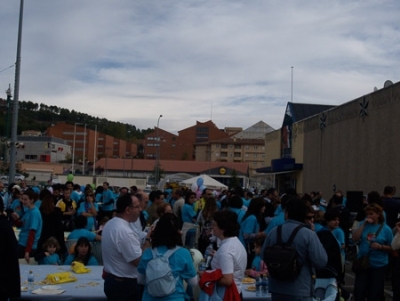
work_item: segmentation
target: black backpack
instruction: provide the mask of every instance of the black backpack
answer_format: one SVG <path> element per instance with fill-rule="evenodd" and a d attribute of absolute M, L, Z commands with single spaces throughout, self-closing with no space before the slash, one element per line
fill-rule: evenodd
<path fill-rule="evenodd" d="M 282 225 L 277 226 L 277 242 L 273 245 L 267 246 L 264 252 L 264 261 L 268 268 L 268 273 L 274 278 L 280 280 L 289 281 L 294 279 L 298 276 L 300 272 L 303 264 L 298 261 L 298 254 L 295 247 L 291 245 L 297 233 L 301 228 L 305 227 L 305 225 L 299 225 L 294 229 L 286 243 L 282 241 Z"/>

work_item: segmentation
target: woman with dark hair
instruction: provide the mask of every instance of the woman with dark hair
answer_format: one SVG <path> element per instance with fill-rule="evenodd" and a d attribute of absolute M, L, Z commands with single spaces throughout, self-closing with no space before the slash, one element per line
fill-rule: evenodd
<path fill-rule="evenodd" d="M 203 255 L 207 247 L 210 243 L 210 239 L 212 235 L 212 218 L 214 213 L 218 210 L 216 201 L 214 197 L 209 197 L 205 203 L 204 207 L 200 212 L 197 218 L 197 222 L 200 227 L 200 232 L 198 240 L 198 244 L 197 248 Z"/>
<path fill-rule="evenodd" d="M 12 217 L 17 227 L 21 227 L 19 238 L 18 247 L 18 258 L 25 258 L 26 262 L 29 263 L 31 258 L 35 255 L 42 229 L 42 218 L 39 209 L 34 205 L 35 198 L 35 194 L 30 188 L 22 194 L 21 199 L 22 203 L 25 208 L 25 212 L 22 218 L 16 213 L 12 213 Z"/>
<path fill-rule="evenodd" d="M 92 231 L 96 229 L 96 218 L 98 214 L 98 209 L 99 211 L 98 205 L 95 201 L 95 199 L 94 194 L 92 189 L 86 189 L 85 192 L 84 197 L 84 201 L 81 202 L 77 211 L 77 216 L 81 215 L 86 217 L 87 218 L 87 222 L 86 229 Z"/>
<path fill-rule="evenodd" d="M 228 287 L 234 282 L 240 295 L 241 291 L 241 285 L 247 265 L 247 258 L 246 251 L 237 237 L 240 227 L 239 223 L 237 221 L 237 217 L 236 213 L 229 211 L 217 211 L 213 216 L 213 220 L 212 225 L 213 233 L 217 238 L 221 240 L 221 245 L 214 255 L 211 264 L 212 269 L 220 269 L 223 277 L 218 280 L 218 285 Z"/>
<path fill-rule="evenodd" d="M 254 240 L 256 239 L 265 237 L 266 233 L 260 230 L 260 225 L 262 221 L 265 208 L 265 200 L 261 198 L 254 198 L 250 203 L 248 209 L 244 215 L 241 222 L 241 233 L 239 237 L 243 245 L 246 249 L 248 256 L 247 260 L 249 266 L 250 265 L 253 260 L 255 254 L 254 251 Z M 247 267 L 251 269 L 251 266 Z"/>
<path fill-rule="evenodd" d="M 357 229 L 353 230 L 353 240 L 356 241 L 360 240 L 357 258 L 367 255 L 369 258 L 369 268 L 364 271 L 356 273 L 354 288 L 354 293 L 355 301 L 364 301 L 367 296 L 367 300 L 380 300 L 384 293 L 384 289 L 385 269 L 388 263 L 388 255 L 392 250 L 391 244 L 393 237 L 392 229 L 384 223 L 383 208 L 377 204 L 373 203 L 368 205 L 365 209 L 366 217 Z"/>
<path fill-rule="evenodd" d="M 181 234 L 179 228 L 179 219 L 172 213 L 165 213 L 159 220 L 151 235 L 152 241 L 152 248 L 144 250 L 139 264 L 137 268 L 139 273 L 138 282 L 144 284 L 146 276 L 146 268 L 150 260 L 152 260 L 155 254 L 161 255 L 165 254 L 168 250 L 176 248 L 176 249 L 169 258 L 169 263 L 174 277 L 178 279 L 175 292 L 165 297 L 154 297 L 150 295 L 145 284 L 144 292 L 142 300 L 144 301 L 153 300 L 185 300 L 185 290 L 183 284 L 183 278 L 191 286 L 197 286 L 197 277 L 190 251 L 182 246 Z"/>
<path fill-rule="evenodd" d="M 46 241 L 49 237 L 55 237 L 61 246 L 57 252 L 62 260 L 67 250 L 65 244 L 64 233 L 62 221 L 62 213 L 60 208 L 56 207 L 54 203 L 54 197 L 50 194 L 47 195 L 43 196 L 41 205 L 39 210 L 43 221 L 42 231 L 38 242 L 38 246 L 42 246 Z"/>
<path fill-rule="evenodd" d="M 71 265 L 72 261 L 77 261 L 82 263 L 86 266 L 94 266 L 98 265 L 98 262 L 96 258 L 92 254 L 92 247 L 89 241 L 86 237 L 80 237 L 75 245 L 73 254 L 68 255 L 64 263 L 64 265 Z"/>

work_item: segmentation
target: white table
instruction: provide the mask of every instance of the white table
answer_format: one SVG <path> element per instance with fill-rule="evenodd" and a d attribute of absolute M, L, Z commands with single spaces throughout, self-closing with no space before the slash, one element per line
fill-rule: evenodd
<path fill-rule="evenodd" d="M 78 280 L 76 281 L 63 284 L 58 284 L 65 292 L 59 295 L 38 295 L 27 292 L 21 292 L 21 300 L 70 301 L 82 301 L 87 300 L 102 301 L 106 301 L 107 299 L 104 293 L 104 281 L 102 278 L 102 274 L 103 266 L 90 266 L 91 272 L 84 274 L 74 274 Z M 35 283 L 37 283 L 45 279 L 48 274 L 67 271 L 71 271 L 69 266 L 38 265 L 20 265 L 20 269 L 22 286 L 27 286 L 26 280 L 30 269 L 33 271 L 35 278 Z M 35 284 L 35 290 L 41 287 L 44 285 Z M 98 283 L 95 285 L 92 283 Z M 87 285 L 89 283 L 92 285 Z"/>
<path fill-rule="evenodd" d="M 262 300 L 264 301 L 271 300 L 271 296 L 269 293 L 266 297 L 264 296 L 256 296 L 256 292 L 254 291 L 249 291 L 245 289 L 250 286 L 255 286 L 255 284 L 242 284 L 242 290 L 243 300 L 246 301 L 257 301 Z"/>

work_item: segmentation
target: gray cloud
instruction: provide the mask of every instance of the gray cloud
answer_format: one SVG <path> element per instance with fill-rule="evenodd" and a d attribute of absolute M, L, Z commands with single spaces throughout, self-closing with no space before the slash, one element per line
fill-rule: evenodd
<path fill-rule="evenodd" d="M 394 0 L 338 1 L 235 1 L 229 0 L 191 1 L 71 0 L 67 1 L 37 0 L 25 1 L 22 52 L 20 99 L 60 106 L 116 121 L 129 122 L 140 128 L 155 127 L 159 115 L 164 114 L 159 125 L 172 133 L 192 125 L 198 120 L 203 122 L 212 118 L 218 127 L 233 126 L 249 127 L 261 119 L 276 128 L 280 126 L 286 103 L 291 100 L 291 66 L 294 66 L 294 102 L 340 104 L 373 91 L 374 86 L 381 88 L 385 80 L 399 81 L 400 36 L 398 21 L 400 3 Z M 2 44 L 0 48 L 0 70 L 15 62 L 18 23 L 19 1 L 4 0 L 0 10 L 0 29 Z M 0 72 L 0 89 L 6 90 L 8 83 L 14 83 L 14 69 Z"/>

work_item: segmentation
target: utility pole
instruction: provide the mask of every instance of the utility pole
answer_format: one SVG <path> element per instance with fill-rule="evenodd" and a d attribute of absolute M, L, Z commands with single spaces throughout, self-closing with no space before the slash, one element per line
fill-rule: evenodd
<path fill-rule="evenodd" d="M 14 92 L 13 113 L 13 117 L 11 131 L 10 155 L 9 174 L 9 183 L 13 182 L 15 177 L 16 161 L 16 150 L 17 136 L 18 114 L 19 88 L 20 80 L 21 51 L 23 15 L 24 0 L 20 0 L 19 28 L 18 33 L 17 51 L 16 60 L 15 79 Z"/>

